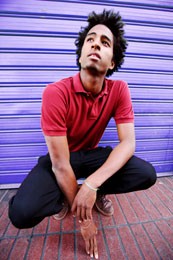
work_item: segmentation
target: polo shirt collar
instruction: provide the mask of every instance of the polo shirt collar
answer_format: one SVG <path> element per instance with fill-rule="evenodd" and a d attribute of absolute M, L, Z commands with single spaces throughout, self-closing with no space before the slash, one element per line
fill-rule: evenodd
<path fill-rule="evenodd" d="M 88 94 L 88 93 L 84 88 L 81 81 L 80 77 L 80 73 L 78 73 L 74 76 L 73 77 L 73 86 L 76 93 L 83 93 Z M 106 95 L 108 94 L 108 83 L 106 78 L 104 81 L 104 88 L 99 95 L 99 97 L 103 97 L 101 96 Z"/>

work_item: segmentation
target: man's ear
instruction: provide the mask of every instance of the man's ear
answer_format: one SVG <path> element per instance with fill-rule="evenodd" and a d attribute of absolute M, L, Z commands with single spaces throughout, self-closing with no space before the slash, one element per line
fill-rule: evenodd
<path fill-rule="evenodd" d="M 111 64 L 109 68 L 109 69 L 113 69 L 115 66 L 115 62 L 112 60 Z"/>

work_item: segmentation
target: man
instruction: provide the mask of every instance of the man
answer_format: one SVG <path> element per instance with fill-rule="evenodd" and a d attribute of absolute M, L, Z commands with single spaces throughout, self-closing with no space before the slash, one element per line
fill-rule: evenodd
<path fill-rule="evenodd" d="M 88 27 L 82 28 L 76 41 L 77 51 L 77 62 L 80 72 L 76 75 L 48 85 L 43 94 L 41 123 L 49 154 L 38 159 L 38 163 L 25 179 L 15 196 L 10 200 L 9 215 L 13 224 L 19 228 L 26 228 L 34 226 L 47 216 L 53 215 L 58 220 L 63 219 L 70 208 L 74 216 L 78 218 L 81 228 L 81 232 L 85 242 L 86 252 L 92 257 L 98 258 L 98 253 L 96 237 L 97 229 L 92 218 L 92 210 L 94 205 L 103 214 L 110 217 L 113 213 L 112 202 L 106 198 L 104 194 L 112 194 L 129 192 L 148 188 L 156 182 L 156 174 L 152 165 L 134 156 L 135 147 L 134 116 L 128 86 L 124 81 L 105 79 L 122 65 L 127 44 L 124 35 L 123 25 L 120 15 L 111 11 L 104 11 L 100 14 L 92 13 L 88 19 Z M 98 147 L 99 141 L 111 117 L 115 119 L 119 140 L 119 144 L 113 149 L 109 147 Z M 82 177 L 86 179 L 79 189 L 77 181 L 76 180 Z"/>

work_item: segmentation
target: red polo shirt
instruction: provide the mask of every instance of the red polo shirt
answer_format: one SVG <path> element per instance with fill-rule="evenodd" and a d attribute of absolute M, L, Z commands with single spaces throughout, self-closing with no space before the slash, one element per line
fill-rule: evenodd
<path fill-rule="evenodd" d="M 66 78 L 58 82 L 49 84 L 44 90 L 42 100 L 42 109 L 41 124 L 44 134 L 48 136 L 67 136 L 70 151 L 85 150 L 96 148 L 111 117 L 113 117 L 117 124 L 133 122 L 134 118 L 130 94 L 127 84 L 123 81 L 117 80 L 116 81 L 105 79 L 104 88 L 98 96 L 94 97 L 84 89 L 80 79 L 80 75 L 79 73 L 73 77 Z"/>

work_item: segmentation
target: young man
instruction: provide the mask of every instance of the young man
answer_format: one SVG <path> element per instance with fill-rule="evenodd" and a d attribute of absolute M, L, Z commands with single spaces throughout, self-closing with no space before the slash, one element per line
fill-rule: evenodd
<path fill-rule="evenodd" d="M 81 232 L 84 239 L 87 253 L 98 259 L 98 253 L 96 237 L 97 229 L 92 218 L 92 211 L 94 204 L 102 214 L 110 217 L 113 213 L 112 202 L 106 198 L 104 194 L 112 194 L 129 192 L 148 188 L 156 182 L 156 174 L 152 165 L 134 156 L 135 147 L 134 116 L 128 86 L 124 81 L 105 79 L 122 65 L 127 44 L 125 39 L 122 20 L 118 13 L 104 10 L 101 14 L 92 13 L 88 19 L 88 27 L 82 28 L 76 41 L 77 51 L 77 62 L 80 72 L 76 75 L 48 85 L 43 94 L 41 123 L 49 154 L 39 158 L 38 163 L 25 179 L 15 196 L 10 200 L 9 215 L 12 222 L 17 228 L 28 228 L 37 224 L 47 216 L 53 215 L 57 219 L 63 219 L 70 208 L 81 224 Z M 109 147 L 98 147 L 99 141 L 111 117 L 115 119 L 119 140 L 119 144 L 113 149 Z M 86 178 L 79 190 L 77 180 L 82 177 Z"/>

